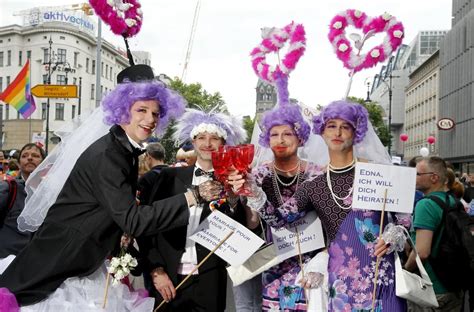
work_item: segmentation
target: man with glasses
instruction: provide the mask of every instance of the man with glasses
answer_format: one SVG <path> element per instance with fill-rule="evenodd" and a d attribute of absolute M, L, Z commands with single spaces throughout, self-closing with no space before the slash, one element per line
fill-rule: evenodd
<path fill-rule="evenodd" d="M 160 173 L 163 168 L 168 167 L 165 163 L 165 150 L 163 146 L 157 142 L 153 142 L 155 143 L 150 143 L 146 146 L 145 161 L 147 165 L 150 170 L 141 177 L 138 181 L 138 198 L 141 203 L 149 203 L 150 193 L 152 189 L 154 184 L 158 179 Z"/>
<path fill-rule="evenodd" d="M 462 294 L 459 292 L 454 292 L 447 290 L 436 275 L 428 259 L 432 255 L 437 255 L 440 239 L 440 233 L 439 229 L 443 226 L 443 208 L 439 206 L 436 202 L 428 197 L 433 196 L 439 197 L 443 202 L 449 197 L 449 204 L 454 206 L 455 202 L 453 197 L 446 195 L 447 167 L 445 161 L 439 157 L 434 156 L 420 159 L 416 166 L 417 173 L 416 182 L 416 189 L 424 193 L 425 197 L 416 204 L 413 221 L 413 226 L 415 230 L 413 237 L 420 257 L 433 284 L 434 289 L 439 304 L 439 308 L 424 308 L 409 302 L 409 311 L 416 312 L 423 311 L 460 311 L 462 304 Z M 417 267 L 415 260 L 415 253 L 412 251 L 404 267 L 409 271 L 415 271 Z"/>

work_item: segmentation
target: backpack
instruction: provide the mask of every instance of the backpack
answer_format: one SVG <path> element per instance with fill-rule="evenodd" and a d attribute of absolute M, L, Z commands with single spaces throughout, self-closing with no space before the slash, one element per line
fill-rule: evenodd
<path fill-rule="evenodd" d="M 445 202 L 436 196 L 430 196 L 426 197 L 437 203 L 443 210 L 441 226 L 436 230 L 434 237 L 440 237 L 436 234 L 441 234 L 437 256 L 430 255 L 429 261 L 435 273 L 445 288 L 451 291 L 456 291 L 469 288 L 473 282 L 474 262 L 474 217 L 469 215 L 465 210 L 463 204 L 457 199 L 455 199 L 455 206 L 449 205 L 449 196 L 447 193 Z"/>
<path fill-rule="evenodd" d="M 9 211 L 10 211 L 14 204 L 16 199 L 17 191 L 17 184 L 15 180 L 8 180 L 4 181 L 7 182 L 9 191 L 8 192 L 7 205 L 7 209 L 1 210 L 0 211 L 0 228 L 2 227 L 5 219 Z"/>

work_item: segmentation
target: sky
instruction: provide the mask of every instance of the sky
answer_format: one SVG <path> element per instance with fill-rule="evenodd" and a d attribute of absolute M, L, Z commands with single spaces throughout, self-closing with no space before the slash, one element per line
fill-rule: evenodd
<path fill-rule="evenodd" d="M 290 97 L 295 98 L 309 106 L 325 105 L 332 101 L 344 97 L 349 79 L 347 70 L 337 58 L 327 37 L 329 21 L 338 13 L 347 9 L 357 9 L 364 12 L 369 16 L 377 16 L 387 11 L 405 25 L 405 44 L 409 44 L 420 30 L 449 30 L 451 25 L 452 3 L 448 0 L 391 1 L 387 0 L 248 0 L 233 1 L 212 0 L 201 0 L 200 12 L 191 54 L 188 64 L 185 83 L 199 82 L 210 93 L 219 92 L 222 96 L 232 114 L 239 116 L 254 115 L 256 98 L 255 89 L 258 79 L 251 66 L 249 53 L 261 42 L 261 27 L 283 27 L 293 21 L 304 25 L 307 39 L 305 53 L 290 76 L 289 85 Z M 163 73 L 171 77 L 181 77 L 197 0 L 140 0 L 144 14 L 143 25 L 137 36 L 130 39 L 131 50 L 143 50 L 151 53 L 151 62 L 156 74 Z M 34 0 L 0 0 L 0 25 L 21 24 L 21 19 L 12 13 L 38 6 L 38 2 Z M 354 77 L 350 95 L 365 98 L 367 90 L 366 81 L 370 81 L 379 70 L 381 65 L 359 72 Z M 107 25 L 103 24 L 103 38 L 124 49 L 123 40 L 108 30 Z M 41 2 L 41 6 L 53 6 L 80 3 L 73 0 L 46 0 Z M 367 41 L 364 50 L 380 43 L 384 36 L 380 34 Z M 267 59 L 269 63 L 275 63 L 277 59 L 275 55 L 269 55 Z M 354 29 L 347 29 L 347 33 L 358 32 Z M 284 50 L 279 54 L 284 55 Z"/>

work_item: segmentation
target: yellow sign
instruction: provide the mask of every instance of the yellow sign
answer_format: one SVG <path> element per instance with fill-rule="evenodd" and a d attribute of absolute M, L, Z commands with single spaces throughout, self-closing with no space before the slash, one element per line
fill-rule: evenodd
<path fill-rule="evenodd" d="M 34 86 L 31 90 L 31 92 L 34 96 L 42 98 L 78 98 L 77 92 L 78 94 L 77 85 L 40 85 L 42 84 Z"/>

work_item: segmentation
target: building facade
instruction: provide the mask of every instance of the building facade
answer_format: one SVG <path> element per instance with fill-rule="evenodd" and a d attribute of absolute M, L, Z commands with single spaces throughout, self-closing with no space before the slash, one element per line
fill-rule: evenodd
<path fill-rule="evenodd" d="M 277 103 L 277 99 L 276 88 L 272 85 L 266 82 L 259 78 L 256 88 L 256 120 L 260 120 L 263 113 L 268 110 L 272 109 Z"/>
<path fill-rule="evenodd" d="M 404 156 L 407 160 L 420 155 L 420 149 L 423 147 L 429 147 L 431 155 L 438 155 L 439 143 L 437 142 L 431 145 L 427 141 L 428 136 L 438 137 L 437 121 L 439 118 L 438 110 L 439 106 L 439 50 L 430 57 L 409 75 L 409 82 L 406 89 L 405 108 L 405 121 L 404 130 L 408 137 L 407 142 L 402 142 L 404 149 Z"/>
<path fill-rule="evenodd" d="M 0 27 L 0 90 L 3 91 L 15 78 L 27 60 L 30 59 L 30 83 L 32 87 L 39 84 L 77 85 L 79 92 L 79 98 L 49 98 L 49 108 L 47 98 L 35 98 L 36 110 L 28 120 L 23 120 L 20 114 L 14 109 L 4 103 L 0 107 L 0 117 L 3 121 L 2 150 L 19 148 L 24 144 L 31 141 L 33 136 L 45 138 L 46 118 L 49 110 L 49 138 L 54 137 L 53 132 L 62 127 L 80 113 L 92 110 L 99 105 L 102 96 L 116 85 L 115 76 L 129 64 L 125 51 L 117 48 L 105 40 L 102 40 L 100 62 L 97 59 L 97 50 L 96 25 L 93 20 L 82 12 L 69 11 L 66 7 L 49 7 L 47 8 L 35 8 L 22 12 L 24 19 L 24 25 L 13 25 Z M 135 55 L 137 63 L 150 64 L 149 53 L 145 52 L 140 52 Z M 28 124 L 28 131 L 19 137 L 17 130 Z M 100 85 L 97 84 L 95 75 L 100 68 Z M 49 141 L 50 147 L 53 142 Z"/>
<path fill-rule="evenodd" d="M 453 163 L 458 170 L 465 172 L 474 173 L 474 142 L 472 138 L 474 127 L 474 6 L 473 0 L 453 0 L 453 13 L 452 28 L 447 34 L 441 46 L 440 53 L 440 105 L 439 112 L 440 118 L 451 118 L 456 125 L 452 130 L 441 132 L 439 136 L 440 148 L 440 156 Z"/>
<path fill-rule="evenodd" d="M 391 151 L 392 155 L 404 156 L 404 147 L 402 142 L 397 138 L 404 132 L 405 116 L 405 89 L 409 83 L 409 76 L 419 65 L 423 63 L 435 52 L 439 49 L 440 43 L 447 32 L 444 30 L 426 30 L 418 33 L 409 45 L 402 45 L 394 56 L 390 58 L 388 64 L 382 67 L 378 75 L 374 78 L 370 98 L 381 105 L 385 112 L 385 118 L 386 124 L 391 124 L 391 132 L 392 136 Z"/>

